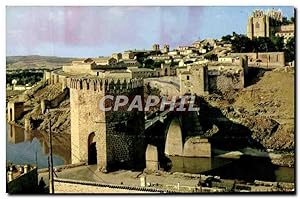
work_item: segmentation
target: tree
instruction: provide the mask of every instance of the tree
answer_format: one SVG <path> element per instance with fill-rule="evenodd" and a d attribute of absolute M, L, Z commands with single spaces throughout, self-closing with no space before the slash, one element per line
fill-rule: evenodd
<path fill-rule="evenodd" d="M 151 59 L 146 59 L 144 62 L 145 68 L 152 68 L 154 65 L 154 61 Z"/>
<path fill-rule="evenodd" d="M 286 62 L 290 62 L 295 60 L 295 39 L 296 38 L 292 37 L 291 38 L 290 37 L 285 45 L 285 60 Z"/>
<path fill-rule="evenodd" d="M 218 56 L 217 55 L 212 53 L 209 53 L 205 55 L 204 58 L 209 60 L 212 61 L 217 61 L 218 60 Z"/>
<path fill-rule="evenodd" d="M 292 23 L 295 23 L 295 17 L 291 17 L 290 20 Z"/>
<path fill-rule="evenodd" d="M 274 36 L 276 37 L 271 37 L 271 41 L 273 45 L 274 51 L 282 51 L 284 47 L 284 41 L 283 37 L 278 37 Z"/>
<path fill-rule="evenodd" d="M 238 53 L 247 52 L 252 52 L 253 50 L 253 43 L 249 38 L 244 35 L 234 34 L 231 44 L 232 44 L 232 50 L 235 52 L 240 52 Z"/>
<path fill-rule="evenodd" d="M 252 40 L 245 36 L 246 35 L 237 34 L 233 31 L 233 36 L 231 36 L 230 42 L 232 45 L 232 51 L 235 52 L 241 53 L 248 52 L 269 52 L 280 51 L 284 51 L 284 41 L 283 37 L 278 37 L 274 36 L 270 38 L 268 37 L 257 37 L 252 39 Z M 231 35 L 226 35 L 222 37 L 223 42 L 224 41 L 229 41 L 229 36 Z"/>
<path fill-rule="evenodd" d="M 266 37 L 256 37 L 258 38 L 254 38 L 252 42 L 253 42 L 253 47 L 254 47 L 253 51 L 256 52 L 269 52 L 276 51 L 274 45 L 271 40 L 270 38 Z"/>
<path fill-rule="evenodd" d="M 288 19 L 286 18 L 288 17 L 283 17 L 282 20 L 282 25 L 286 25 L 290 23 Z"/>
<path fill-rule="evenodd" d="M 232 35 L 224 35 L 226 36 L 222 36 L 221 40 L 226 43 L 231 43 Z"/>

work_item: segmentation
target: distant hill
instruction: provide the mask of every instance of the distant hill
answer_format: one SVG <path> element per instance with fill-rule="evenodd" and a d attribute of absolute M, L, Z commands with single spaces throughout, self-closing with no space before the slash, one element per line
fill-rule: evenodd
<path fill-rule="evenodd" d="M 7 70 L 27 69 L 54 69 L 62 66 L 63 65 L 70 64 L 71 62 L 72 61 L 78 59 L 76 58 L 65 57 L 47 56 L 32 55 L 28 56 L 7 56 L 6 59 L 6 66 Z"/>

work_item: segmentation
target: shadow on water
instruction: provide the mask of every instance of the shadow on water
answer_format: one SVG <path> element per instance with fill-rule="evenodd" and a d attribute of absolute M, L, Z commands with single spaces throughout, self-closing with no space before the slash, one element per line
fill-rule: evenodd
<path fill-rule="evenodd" d="M 242 156 L 238 159 L 218 158 L 219 157 L 205 158 L 168 157 L 164 153 L 166 134 L 169 125 L 172 119 L 179 116 L 179 113 L 175 113 L 163 123 L 159 123 L 146 132 L 147 138 L 147 144 L 157 145 L 160 167 L 167 171 L 175 172 L 200 173 L 211 175 L 217 175 L 223 178 L 234 179 L 238 179 L 250 181 L 257 180 L 294 182 L 294 168 L 280 167 L 272 164 L 270 157 L 264 157 Z M 256 140 L 252 138 L 252 132 L 250 129 L 243 125 L 235 123 L 230 120 L 222 113 L 220 109 L 213 107 L 202 98 L 198 98 L 196 101 L 200 106 L 199 119 L 202 130 L 196 134 L 191 124 L 190 119 L 187 115 L 182 115 L 187 113 L 181 113 L 183 127 L 182 126 L 183 141 L 185 141 L 187 137 L 201 135 L 208 138 L 212 146 L 212 149 L 220 149 L 226 151 L 231 151 L 243 149 L 247 147 L 258 149 L 267 153 L 267 152 L 263 145 Z M 218 131 L 208 136 L 202 134 L 213 128 L 214 124 L 218 127 Z"/>
<path fill-rule="evenodd" d="M 247 127 L 243 125 L 234 122 L 230 120 L 222 113 L 220 109 L 213 107 L 207 102 L 203 99 L 200 98 L 199 101 L 201 109 L 200 110 L 199 119 L 202 126 L 204 132 L 210 129 L 215 125 L 220 129 L 208 138 L 212 144 L 212 148 L 222 149 L 228 151 L 237 150 L 242 149 L 248 147 L 258 149 L 262 151 L 266 152 L 266 150 L 262 144 L 256 140 L 252 138 L 252 131 Z M 275 170 L 275 166 L 271 162 L 270 157 L 258 158 L 247 156 L 241 156 L 239 160 L 234 161 L 234 164 L 229 164 L 225 166 L 220 170 L 210 171 L 211 172 L 217 172 L 214 174 L 221 174 L 220 176 L 227 178 L 231 178 L 235 179 L 238 178 L 248 180 L 254 180 L 259 177 L 261 180 L 276 181 Z"/>
<path fill-rule="evenodd" d="M 230 163 L 220 167 L 214 168 L 208 171 L 203 172 L 203 174 L 210 175 L 218 176 L 222 176 L 222 178 L 231 179 L 235 179 L 244 180 L 248 182 L 252 182 L 255 180 L 271 181 L 294 182 L 294 171 L 292 168 L 280 167 L 272 164 L 268 158 L 255 157 L 247 156 L 241 156 L 238 160 L 234 160 Z"/>
<path fill-rule="evenodd" d="M 48 157 L 49 149 L 48 134 L 44 132 L 40 131 L 33 131 L 27 132 L 21 127 L 16 125 L 8 124 L 7 123 L 6 161 L 11 162 L 15 164 L 34 164 L 38 163 L 38 168 L 46 168 L 48 165 Z M 53 156 L 54 166 L 68 164 L 70 164 L 71 160 L 70 143 L 70 134 L 54 134 L 53 137 Z"/>

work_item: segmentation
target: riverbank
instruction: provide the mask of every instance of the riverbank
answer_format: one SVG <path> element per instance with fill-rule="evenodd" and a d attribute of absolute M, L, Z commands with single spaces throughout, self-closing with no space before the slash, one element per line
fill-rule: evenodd
<path fill-rule="evenodd" d="M 248 156 L 265 158 L 270 159 L 271 163 L 278 166 L 288 167 L 293 168 L 295 163 L 295 159 L 294 154 L 287 154 L 264 151 L 257 149 L 247 147 L 239 150 L 234 151 L 230 151 L 218 149 L 212 149 L 214 156 L 223 158 L 238 159 L 242 156 L 244 155 Z"/>
<path fill-rule="evenodd" d="M 265 192 L 269 191 L 284 192 L 294 192 L 294 183 L 261 181 L 257 180 L 250 182 L 238 181 L 240 180 L 224 179 L 217 176 L 194 174 L 175 172 L 171 173 L 172 172 L 157 171 L 153 172 L 145 171 L 135 171 L 121 170 L 113 172 L 105 173 L 97 171 L 97 165 L 90 165 L 86 166 L 78 166 L 71 168 L 66 168 L 61 170 L 57 170 L 56 176 L 57 182 L 54 182 L 56 191 L 55 193 L 83 193 L 92 192 L 97 193 L 98 187 L 104 187 L 108 186 L 119 189 L 120 185 L 123 191 L 138 189 L 142 187 L 165 191 L 190 193 L 195 192 L 231 192 L 229 191 L 239 192 L 243 190 L 251 192 Z M 47 179 L 47 173 L 40 173 L 39 178 Z M 109 190 L 111 193 L 115 193 L 114 190 Z M 88 185 L 93 185 L 93 189 Z"/>

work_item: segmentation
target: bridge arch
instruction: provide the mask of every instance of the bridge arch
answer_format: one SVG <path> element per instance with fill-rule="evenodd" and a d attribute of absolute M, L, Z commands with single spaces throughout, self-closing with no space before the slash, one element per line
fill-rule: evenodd
<path fill-rule="evenodd" d="M 178 117 L 175 117 L 171 122 L 167 131 L 167 133 L 165 143 L 165 148 L 164 152 L 166 155 L 173 156 L 182 156 L 183 152 L 183 138 L 181 125 Z"/>

